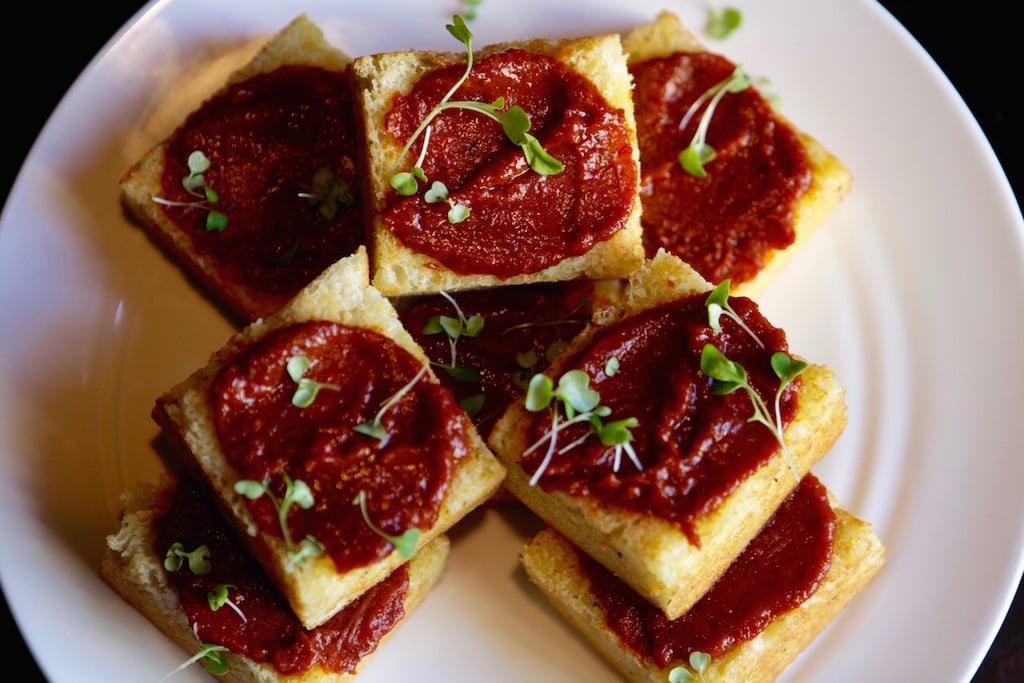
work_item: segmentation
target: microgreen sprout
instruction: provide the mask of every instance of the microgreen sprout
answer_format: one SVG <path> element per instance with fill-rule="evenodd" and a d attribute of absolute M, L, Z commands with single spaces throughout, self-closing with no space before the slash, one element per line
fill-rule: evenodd
<path fill-rule="evenodd" d="M 754 413 L 747 422 L 760 422 L 772 432 L 780 446 L 794 476 L 798 481 L 800 477 L 784 438 L 780 406 L 781 397 L 784 390 L 807 366 L 806 362 L 796 359 L 781 351 L 773 353 L 770 360 L 773 371 L 781 381 L 775 393 L 772 413 L 763 399 L 749 383 L 745 369 L 740 364 L 729 359 L 717 348 L 711 344 L 706 344 L 702 351 L 700 363 L 701 371 L 713 379 L 712 391 L 717 395 L 728 395 L 739 389 L 746 391 L 754 407 Z"/>
<path fill-rule="evenodd" d="M 482 316 L 475 314 L 467 318 L 459 305 L 447 292 L 441 291 L 440 294 L 450 302 L 455 310 L 457 317 L 440 315 L 430 318 L 423 329 L 423 334 L 430 335 L 444 332 L 448 338 L 451 354 L 450 365 L 436 364 L 445 369 L 452 378 L 458 381 L 479 381 L 479 371 L 471 366 L 457 364 L 457 341 L 463 336 L 473 338 L 478 337 L 484 328 L 485 320 Z"/>
<path fill-rule="evenodd" d="M 707 653 L 699 651 L 692 651 L 689 656 L 689 668 L 683 665 L 677 666 L 672 669 L 669 674 L 669 683 L 705 683 L 709 680 L 704 676 L 711 661 L 711 656 Z"/>
<path fill-rule="evenodd" d="M 242 618 L 242 620 L 247 622 L 247 618 L 236 603 L 230 599 L 229 594 L 230 589 L 236 588 L 236 586 L 231 584 L 218 584 L 214 592 L 207 592 L 207 599 L 211 610 L 216 611 L 226 605 L 228 606 Z"/>
<path fill-rule="evenodd" d="M 466 397 L 458 401 L 459 406 L 461 407 L 466 414 L 472 418 L 476 417 L 482 409 L 485 401 L 485 395 L 482 393 L 477 393 Z"/>
<path fill-rule="evenodd" d="M 630 442 L 633 437 L 629 430 L 638 425 L 638 420 L 632 417 L 605 423 L 601 420 L 612 412 L 609 407 L 600 405 L 600 394 L 589 386 L 590 378 L 584 370 L 574 369 L 566 372 L 560 377 L 557 386 L 550 377 L 541 373 L 535 374 L 530 380 L 525 399 L 525 406 L 528 411 L 535 412 L 548 409 L 551 416 L 551 426 L 543 437 L 526 449 L 525 456 L 547 443 L 547 450 L 541 464 L 530 478 L 530 485 L 535 485 L 549 465 L 554 455 L 564 453 L 582 442 L 592 434 L 597 434 L 604 446 L 614 447 L 613 472 L 619 470 L 623 450 L 639 470 L 643 468 Z M 576 423 L 587 423 L 588 429 L 582 436 L 567 444 L 559 446 L 557 442 L 560 431 Z"/>
<path fill-rule="evenodd" d="M 310 362 L 306 356 L 302 355 L 291 356 L 286 366 L 289 375 L 298 385 L 292 399 L 292 405 L 301 408 L 305 408 L 311 405 L 321 389 L 341 390 L 340 385 L 320 382 L 304 376 L 310 366 Z"/>
<path fill-rule="evenodd" d="M 196 150 L 189 155 L 188 162 L 189 174 L 182 178 L 182 185 L 188 193 L 201 199 L 190 202 L 178 202 L 155 196 L 151 198 L 154 202 L 167 206 L 183 206 L 207 209 L 206 231 L 219 232 L 224 230 L 227 225 L 227 217 L 224 213 L 211 209 L 210 205 L 219 202 L 219 195 L 206 184 L 204 173 L 209 169 L 211 162 L 202 151 Z"/>
<path fill-rule="evenodd" d="M 419 379 L 424 376 L 430 364 L 424 364 L 412 379 L 386 400 L 376 414 L 372 422 L 358 424 L 354 428 L 355 431 L 370 436 L 379 440 L 384 440 L 388 434 L 381 423 L 382 418 L 385 412 L 392 406 L 399 402 L 404 395 L 408 393 Z"/>
<path fill-rule="evenodd" d="M 534 171 L 543 175 L 559 174 L 565 166 L 545 150 L 537 138 L 528 132 L 531 126 L 530 118 L 520 106 L 511 104 L 506 111 L 504 97 L 499 97 L 490 103 L 475 101 L 451 99 L 460 86 L 468 79 L 473 66 L 472 33 L 468 28 L 462 16 L 456 14 L 446 28 L 451 35 L 464 44 L 467 53 L 466 68 L 461 76 L 427 115 L 410 137 L 391 167 L 393 172 L 400 160 L 404 158 L 420 135 L 425 135 L 420 155 L 411 170 L 395 173 L 390 178 L 390 185 L 402 196 L 412 196 L 418 191 L 420 182 L 426 184 L 428 180 L 422 165 L 429 139 L 431 122 L 442 112 L 448 109 L 464 109 L 477 112 L 493 119 L 499 123 L 509 141 L 521 148 L 528 165 Z M 433 183 L 428 191 L 430 202 L 448 201 L 450 208 L 448 216 L 450 222 L 457 223 L 467 219 L 470 208 L 455 202 L 449 197 L 447 188 L 443 184 Z"/>
<path fill-rule="evenodd" d="M 330 169 L 326 167 L 321 167 L 314 173 L 311 183 L 311 192 L 300 192 L 299 197 L 307 199 L 307 205 L 317 207 L 321 216 L 330 221 L 334 219 L 339 207 L 348 207 L 355 201 L 351 186 L 340 178 Z"/>
<path fill-rule="evenodd" d="M 760 339 L 746 324 L 731 306 L 729 302 L 731 279 L 725 279 L 714 288 L 705 301 L 708 312 L 709 323 L 715 332 L 722 332 L 720 316 L 724 315 L 735 322 L 756 341 L 760 347 L 764 349 L 764 344 Z"/>
<path fill-rule="evenodd" d="M 709 35 L 713 38 L 721 40 L 726 38 L 739 28 L 742 22 L 742 12 L 738 9 L 734 7 L 717 5 L 709 2 L 706 30 Z"/>
<path fill-rule="evenodd" d="M 407 559 L 412 557 L 420 537 L 420 530 L 415 527 L 409 528 L 399 536 L 390 535 L 378 527 L 370 520 L 366 505 L 366 494 L 364 490 L 360 490 L 352 504 L 359 505 L 364 520 L 370 529 L 393 545 L 401 557 Z"/>
<path fill-rule="evenodd" d="M 297 564 L 301 564 L 309 558 L 320 555 L 324 549 L 323 545 L 313 537 L 308 536 L 296 546 L 292 538 L 286 520 L 289 510 L 293 504 L 303 509 L 310 509 L 314 503 L 313 495 L 307 484 L 301 480 L 293 480 L 286 474 L 284 478 L 286 487 L 285 494 L 279 499 L 271 493 L 268 480 L 260 481 L 245 479 L 237 481 L 234 486 L 235 492 L 251 500 L 255 500 L 264 495 L 268 496 L 277 511 L 279 523 L 286 546 L 289 550 L 289 557 Z"/>
<path fill-rule="evenodd" d="M 740 92 L 750 86 L 751 81 L 739 64 L 730 75 L 712 86 L 693 102 L 679 124 L 679 130 L 685 129 L 691 119 L 702 106 L 707 103 L 691 142 L 679 155 L 679 162 L 686 171 L 695 177 L 702 178 L 708 176 L 704 166 L 715 158 L 716 150 L 706 142 L 707 131 L 715 109 L 725 94 Z"/>
<path fill-rule="evenodd" d="M 171 572 L 177 571 L 183 564 L 187 563 L 189 571 L 196 575 L 205 575 L 211 570 L 210 553 L 209 547 L 203 543 L 191 552 L 186 551 L 182 543 L 176 541 L 167 550 L 164 561 L 164 568 Z"/>
<path fill-rule="evenodd" d="M 228 672 L 228 664 L 226 659 L 222 653 L 229 651 L 225 646 L 204 643 L 200 645 L 198 652 L 188 659 L 175 669 L 160 679 L 161 683 L 175 674 L 185 669 L 192 664 L 196 662 L 201 662 L 206 670 L 211 674 L 219 676 Z"/>
<path fill-rule="evenodd" d="M 463 4 L 467 6 L 467 10 L 464 14 L 466 20 L 475 20 L 477 17 L 477 9 L 483 0 L 463 0 Z"/>

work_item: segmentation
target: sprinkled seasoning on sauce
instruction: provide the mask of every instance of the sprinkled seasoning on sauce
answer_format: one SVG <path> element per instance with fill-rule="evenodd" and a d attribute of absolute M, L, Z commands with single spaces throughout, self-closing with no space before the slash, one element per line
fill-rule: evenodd
<path fill-rule="evenodd" d="M 569 257 L 583 254 L 624 227 L 635 199 L 637 168 L 623 112 L 610 106 L 593 84 L 554 58 L 514 48 L 481 58 L 452 99 L 492 102 L 498 97 L 523 108 L 531 119 L 530 131 L 549 153 L 564 164 L 563 172 L 545 176 L 530 170 L 520 148 L 509 143 L 499 123 L 479 113 L 454 108 L 435 117 L 425 159 L 421 165 L 430 181 L 443 181 L 451 199 L 470 208 L 469 218 L 454 225 L 447 220 L 448 203 L 427 203 L 421 194 L 403 198 L 392 192 L 384 217 L 385 226 L 406 246 L 434 258 L 452 270 L 466 274 L 488 274 L 503 278 L 540 271 Z M 403 144 L 466 69 L 456 64 L 424 74 L 408 96 L 398 97 L 386 119 L 387 130 Z M 423 140 L 413 145 L 412 156 L 417 159 Z"/>
<path fill-rule="evenodd" d="M 309 534 L 323 544 L 340 572 L 386 557 L 394 546 L 372 530 L 353 501 L 364 490 L 370 517 L 377 527 L 396 537 L 411 527 L 426 529 L 434 524 L 457 462 L 467 454 L 466 431 L 468 419 L 445 387 L 421 377 L 395 406 L 386 411 L 381 422 L 388 435 L 383 441 L 355 431 L 356 424 L 372 422 L 381 405 L 411 381 L 423 366 L 421 362 L 390 339 L 372 330 L 316 320 L 278 329 L 243 351 L 237 358 L 220 370 L 210 389 L 216 430 L 226 458 L 242 479 L 268 481 L 276 497 L 283 496 L 283 474 L 305 482 L 313 492 L 314 504 L 308 511 L 293 506 L 287 518 L 292 538 L 300 540 Z M 299 408 L 290 403 L 297 385 L 287 373 L 287 362 L 294 355 L 305 355 L 311 363 L 305 377 L 340 387 L 322 389 L 310 406 Z M 266 496 L 247 502 L 261 530 L 280 537 L 281 533 L 275 506 Z"/>
<path fill-rule="evenodd" d="M 280 305 L 337 259 L 351 254 L 365 239 L 358 195 L 346 206 L 340 205 L 330 221 L 299 193 L 311 193 L 314 173 L 327 167 L 341 181 L 355 189 L 355 134 L 352 84 L 350 74 L 305 66 L 285 66 L 230 86 L 226 92 L 212 98 L 195 111 L 168 140 L 162 182 L 163 198 L 176 201 L 196 201 L 182 186 L 182 178 L 190 173 L 186 162 L 193 151 L 202 151 L 212 163 L 203 176 L 220 198 L 213 207 L 227 215 L 227 226 L 222 232 L 205 230 L 206 210 L 168 206 L 162 208 L 178 225 L 187 226 L 197 251 L 235 279 L 276 297 Z"/>
<path fill-rule="evenodd" d="M 632 445 L 644 469 L 639 470 L 625 457 L 616 473 L 613 469 L 613 449 L 591 437 L 553 458 L 536 485 L 547 491 L 561 491 L 611 507 L 654 515 L 679 525 L 694 545 L 701 545 L 694 528 L 696 518 L 718 506 L 745 478 L 765 463 L 779 449 L 775 436 L 762 424 L 749 421 L 754 408 L 743 390 L 721 396 L 712 394 L 712 380 L 699 369 L 702 349 L 709 342 L 745 369 L 749 382 L 764 397 L 774 397 L 780 382 L 771 367 L 770 356 L 774 351 L 789 351 L 784 332 L 770 325 L 750 298 L 730 297 L 730 305 L 765 345 L 764 349 L 732 320 L 724 320 L 720 334 L 709 326 L 705 292 L 649 309 L 599 330 L 584 350 L 570 359 L 562 369 L 584 369 L 609 412 L 608 421 L 636 417 L 639 425 L 631 429 Z M 784 426 L 796 414 L 798 377 L 783 390 L 780 408 Z M 531 420 L 529 444 L 543 437 L 551 424 L 547 412 L 540 412 Z M 545 455 L 545 448 L 539 448 L 521 458 L 522 467 L 529 475 L 536 471 Z M 576 424 L 564 430 L 563 443 L 571 443 L 585 428 Z M 613 357 L 619 361 L 618 373 L 605 375 L 606 362 Z"/>
<path fill-rule="evenodd" d="M 188 552 L 204 544 L 210 549 L 211 571 L 203 576 L 195 575 L 185 567 L 167 574 L 168 581 L 176 592 L 189 623 L 201 642 L 221 645 L 256 662 L 271 664 L 281 674 L 298 675 L 316 665 L 338 673 L 353 672 L 360 661 L 375 650 L 382 639 L 404 616 L 404 602 L 408 587 L 408 567 L 404 564 L 321 626 L 311 630 L 304 629 L 288 605 L 271 586 L 260 568 L 239 546 L 219 513 L 213 509 L 207 497 L 191 480 L 181 479 L 161 495 L 154 521 L 156 552 L 162 558 L 173 543 L 182 543 Z M 244 615 L 245 619 L 226 605 L 215 611 L 209 605 L 206 594 L 215 592 L 219 584 L 231 585 L 228 596 Z"/>
<path fill-rule="evenodd" d="M 799 606 L 817 590 L 831 566 L 836 516 L 828 501 L 826 488 L 812 475 L 808 475 L 781 505 L 767 524 L 703 598 L 681 617 L 669 621 L 661 610 L 639 596 L 623 582 L 577 549 L 576 556 L 605 615 L 607 624 L 637 656 L 663 668 L 673 662 L 686 661 L 691 651 L 701 651 L 715 657 L 756 636 L 775 618 Z"/>
<path fill-rule="evenodd" d="M 713 53 L 682 53 L 643 61 L 629 66 L 634 79 L 634 99 L 641 164 L 641 196 L 645 246 L 649 258 L 661 247 L 690 264 L 707 280 L 716 284 L 730 277 L 735 286 L 751 279 L 763 268 L 768 251 L 787 248 L 796 239 L 793 222 L 796 203 L 811 184 L 812 174 L 806 152 L 794 130 L 776 119 L 770 104 L 753 87 L 724 96 L 715 108 L 707 133 L 707 141 L 716 151 L 716 157 L 706 165 L 707 178 L 696 178 L 681 167 L 677 155 L 691 143 L 702 109 L 680 130 L 679 125 L 691 104 L 712 86 L 729 76 L 737 65 Z"/>

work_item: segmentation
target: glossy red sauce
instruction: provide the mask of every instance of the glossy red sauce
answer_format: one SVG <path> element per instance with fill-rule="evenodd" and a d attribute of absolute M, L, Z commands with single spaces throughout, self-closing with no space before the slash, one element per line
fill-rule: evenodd
<path fill-rule="evenodd" d="M 354 159 L 358 141 L 354 132 L 353 88 L 349 74 L 305 66 L 285 66 L 234 85 L 200 106 L 168 140 L 162 184 L 163 198 L 176 201 L 195 201 L 182 187 L 182 178 L 190 173 L 186 161 L 193 150 L 203 151 L 212 163 L 205 175 L 206 184 L 217 192 L 220 200 L 213 207 L 227 215 L 227 228 L 221 232 L 206 230 L 206 210 L 171 206 L 163 209 L 177 224 L 185 227 L 200 255 L 215 262 L 218 270 L 266 296 L 278 297 L 270 310 L 249 312 L 252 319 L 272 312 L 334 261 L 353 252 L 365 241 Z M 329 221 L 299 193 L 310 192 L 313 175 L 324 166 L 353 188 L 353 203 L 340 207 Z"/>
<path fill-rule="evenodd" d="M 221 645 L 256 662 L 272 664 L 282 675 L 298 675 L 316 666 L 338 673 L 354 672 L 360 660 L 374 651 L 381 640 L 404 616 L 404 602 L 408 587 L 408 567 L 404 564 L 321 626 L 311 630 L 304 629 L 280 594 L 272 588 L 261 569 L 238 545 L 219 513 L 214 510 L 206 496 L 189 480 L 182 479 L 162 495 L 153 521 L 157 556 L 163 558 L 172 543 L 180 542 L 187 553 L 204 544 L 210 549 L 211 571 L 201 576 L 193 574 L 184 566 L 166 576 L 175 590 L 190 625 L 201 642 Z M 245 616 L 245 620 L 228 605 L 212 610 L 206 594 L 215 593 L 219 584 L 231 584 L 228 596 Z"/>
<path fill-rule="evenodd" d="M 483 406 L 471 416 L 481 434 L 486 438 L 497 419 L 508 405 L 523 396 L 530 377 L 548 367 L 551 354 L 580 332 L 590 319 L 594 283 L 586 280 L 575 281 L 492 288 L 455 293 L 451 295 L 466 317 L 481 315 L 485 322 L 481 333 L 475 337 L 461 336 L 456 343 L 456 365 L 473 367 L 478 373 L 478 379 L 459 379 L 444 369 L 452 365 L 452 351 L 448 336 L 444 333 L 424 334 L 424 327 L 435 315 L 457 317 L 457 313 L 450 301 L 440 294 L 418 297 L 398 309 L 403 323 L 434 364 L 439 379 L 451 389 L 460 402 L 483 394 Z M 532 366 L 517 361 L 517 354 L 531 353 Z"/>
<path fill-rule="evenodd" d="M 465 430 L 469 422 L 446 388 L 423 377 L 380 420 L 388 435 L 383 441 L 355 431 L 356 424 L 371 422 L 384 403 L 411 381 L 423 364 L 391 340 L 373 331 L 315 320 L 278 329 L 251 346 L 219 371 L 209 391 L 215 412 L 215 428 L 226 458 L 242 479 L 269 480 L 274 495 L 281 498 L 285 491 L 284 474 L 308 484 L 315 503 L 308 511 L 293 505 L 287 516 L 291 537 L 297 541 L 309 534 L 322 543 L 340 571 L 363 566 L 388 555 L 394 547 L 367 525 L 355 500 L 359 492 L 365 490 L 370 521 L 390 535 L 399 535 L 412 527 L 427 529 L 434 523 L 458 461 L 466 455 Z M 312 363 L 305 376 L 316 381 L 338 385 L 340 389 L 323 388 L 309 407 L 297 408 L 290 402 L 297 386 L 286 371 L 287 362 L 294 355 L 305 355 Z M 276 509 L 267 495 L 247 502 L 261 530 L 282 537 Z"/>
<path fill-rule="evenodd" d="M 539 271 L 572 256 L 579 256 L 623 228 L 635 200 L 637 168 L 623 111 L 611 107 L 591 83 L 554 58 L 511 48 L 475 61 L 469 78 L 451 99 L 492 102 L 499 96 L 525 110 L 531 120 L 530 133 L 566 167 L 558 175 L 541 175 L 528 168 L 521 149 L 509 142 L 498 122 L 480 113 L 457 109 L 444 111 L 434 119 L 423 168 L 429 180 L 444 182 L 452 199 L 469 207 L 469 219 L 453 225 L 447 220 L 448 203 L 426 203 L 422 193 L 404 198 L 391 191 L 383 218 L 388 230 L 409 248 L 432 257 L 459 273 L 488 274 L 503 278 Z M 386 128 L 403 145 L 437 103 L 464 72 L 464 65 L 455 64 L 425 74 L 407 96 L 397 97 L 386 119 Z M 413 145 L 411 158 L 418 159 L 422 138 Z"/>
<path fill-rule="evenodd" d="M 685 615 L 669 621 L 662 611 L 639 596 L 623 582 L 583 553 L 576 551 L 580 564 L 605 615 L 606 623 L 638 657 L 663 668 L 674 662 L 685 662 L 692 651 L 701 651 L 715 657 L 758 635 L 776 618 L 799 606 L 816 591 L 831 567 L 836 516 L 829 504 L 825 487 L 809 474 L 779 508 L 768 523 L 710 590 Z"/>
<path fill-rule="evenodd" d="M 641 164 L 642 221 L 649 258 L 661 247 L 685 260 L 709 281 L 716 283 L 730 277 L 735 285 L 751 279 L 763 268 L 767 252 L 788 247 L 794 240 L 794 210 L 799 199 L 811 185 L 812 174 L 807 155 L 794 130 L 776 119 L 771 106 L 753 87 L 724 96 L 715 109 L 705 139 L 718 153 L 705 167 L 708 176 L 700 179 L 683 170 L 677 156 L 690 144 L 704 110 L 703 106 L 682 131 L 678 126 L 692 103 L 712 86 L 731 75 L 736 65 L 719 55 L 704 53 L 682 53 L 637 63 L 629 67 L 635 81 L 634 100 Z"/>
<path fill-rule="evenodd" d="M 586 497 L 607 506 L 654 515 L 679 525 L 695 545 L 701 543 L 694 530 L 695 520 L 718 506 L 746 477 L 764 464 L 779 448 L 773 433 L 761 423 L 749 421 L 754 409 L 750 398 L 742 389 L 723 396 L 712 394 L 712 380 L 700 370 L 700 356 L 705 343 L 712 343 L 730 359 L 744 366 L 749 381 L 770 406 L 780 383 L 769 363 L 772 352 L 788 350 L 784 331 L 769 324 L 750 298 L 730 297 L 730 305 L 766 346 L 762 348 L 733 321 L 722 317 L 722 333 L 717 333 L 709 326 L 705 292 L 658 306 L 599 330 L 584 350 L 568 360 L 565 369 L 576 368 L 586 371 L 603 404 L 611 409 L 604 422 L 635 417 L 640 424 L 631 430 L 633 447 L 642 465 L 641 471 L 623 454 L 618 472 L 613 470 L 613 451 L 593 435 L 564 453 L 555 455 L 537 483 L 546 491 L 562 491 L 577 497 Z M 799 377 L 784 390 L 781 407 L 784 426 L 796 414 Z M 551 421 L 548 411 L 540 411 L 531 422 L 531 443 L 547 434 Z M 546 445 L 520 458 L 524 470 L 531 475 L 538 469 L 546 451 Z M 569 444 L 586 429 L 578 424 L 560 432 L 558 444 Z M 606 362 L 613 357 L 619 360 L 619 371 L 610 377 L 605 373 Z"/>

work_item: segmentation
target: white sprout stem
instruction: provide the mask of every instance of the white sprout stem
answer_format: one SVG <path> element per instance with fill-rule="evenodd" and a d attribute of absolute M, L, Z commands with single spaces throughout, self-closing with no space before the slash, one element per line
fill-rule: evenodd
<path fill-rule="evenodd" d="M 529 484 L 534 487 L 550 463 L 555 451 L 557 425 L 558 419 L 557 412 L 552 411 L 552 425 L 548 436 L 549 442 L 548 448 L 544 458 L 541 464 L 531 477 Z"/>
<path fill-rule="evenodd" d="M 384 413 L 392 406 L 402 399 L 412 388 L 416 383 L 427 371 L 429 364 L 424 364 L 413 378 L 408 382 L 397 392 L 384 402 L 381 407 L 375 418 L 375 422 L 379 422 Z"/>
<path fill-rule="evenodd" d="M 242 618 L 243 622 L 247 622 L 247 618 L 240 608 L 231 600 L 229 599 L 224 603 L 227 605 Z"/>

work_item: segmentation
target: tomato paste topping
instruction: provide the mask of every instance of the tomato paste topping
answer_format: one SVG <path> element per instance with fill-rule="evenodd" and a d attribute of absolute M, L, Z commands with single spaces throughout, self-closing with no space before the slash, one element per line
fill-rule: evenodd
<path fill-rule="evenodd" d="M 582 552 L 576 551 L 580 565 L 605 615 L 607 626 L 640 658 L 663 668 L 674 662 L 686 662 L 691 652 L 700 651 L 715 657 L 758 635 L 776 618 L 799 606 L 817 590 L 831 567 L 836 514 L 829 504 L 825 487 L 812 475 L 807 475 L 778 509 L 772 518 L 704 597 L 685 614 L 669 621 L 661 610 L 636 594 L 630 587 Z"/>
<path fill-rule="evenodd" d="M 788 247 L 795 240 L 794 219 L 796 203 L 811 185 L 812 173 L 806 151 L 794 130 L 776 118 L 771 105 L 753 87 L 725 95 L 714 109 L 705 140 L 716 152 L 715 158 L 704 166 L 708 176 L 699 179 L 682 168 L 677 155 L 690 145 L 705 108 L 701 107 L 684 128 L 678 127 L 692 103 L 704 93 L 734 72 L 736 65 L 715 53 L 678 53 L 637 63 L 629 67 L 634 79 L 634 102 L 640 151 L 642 219 L 648 257 L 652 257 L 660 247 L 680 257 L 711 282 L 718 283 L 730 277 L 735 285 L 751 279 L 763 268 L 768 252 Z"/>
<path fill-rule="evenodd" d="M 643 468 L 639 470 L 626 455 L 620 454 L 618 471 L 614 471 L 615 450 L 593 435 L 554 456 L 536 484 L 548 491 L 561 491 L 612 507 L 654 515 L 679 525 L 695 545 L 701 543 L 694 529 L 695 520 L 713 509 L 748 476 L 766 462 L 780 448 L 773 433 L 763 423 L 749 421 L 755 410 L 749 395 L 741 389 L 723 396 L 712 392 L 712 380 L 699 369 L 702 350 L 709 343 L 744 368 L 749 382 L 770 407 L 781 383 L 770 364 L 771 353 L 788 349 L 784 331 L 769 324 L 753 301 L 745 297 L 731 297 L 728 302 L 765 348 L 731 319 L 721 316 L 722 332 L 715 332 L 709 324 L 705 292 L 657 306 L 599 330 L 584 350 L 567 360 L 563 370 L 582 369 L 591 378 L 590 386 L 599 393 L 601 404 L 611 409 L 604 423 L 636 417 L 630 442 Z M 782 391 L 780 409 L 784 426 L 796 414 L 799 376 Z M 547 411 L 540 411 L 532 419 L 530 442 L 542 440 L 549 433 L 551 420 Z M 549 448 L 546 443 L 521 457 L 522 468 L 531 475 L 538 470 Z M 586 432 L 586 425 L 576 424 L 559 431 L 557 445 L 567 445 Z M 618 370 L 609 376 L 605 368 L 612 357 L 618 360 Z"/>
<path fill-rule="evenodd" d="M 249 347 L 219 371 L 210 389 L 217 435 L 227 460 L 241 478 L 267 482 L 275 497 L 281 500 L 286 490 L 286 477 L 307 483 L 315 502 L 309 510 L 293 505 L 286 516 L 291 536 L 296 542 L 310 535 L 323 544 L 340 572 L 365 565 L 389 555 L 394 546 L 371 528 L 354 502 L 362 490 L 371 523 L 394 537 L 413 527 L 424 529 L 433 526 L 457 463 L 468 451 L 465 431 L 469 423 L 448 389 L 424 376 L 411 383 L 424 366 L 418 359 L 387 337 L 368 329 L 312 320 L 276 330 Z M 288 361 L 294 356 L 306 356 L 310 364 L 303 377 L 324 385 L 309 406 L 299 408 L 291 402 L 298 385 L 287 372 Z M 260 528 L 268 534 L 282 536 L 277 510 L 268 495 L 246 501 Z M 408 391 L 383 412 L 379 421 L 387 433 L 382 440 L 355 430 L 356 425 L 373 423 L 383 405 L 406 387 Z"/>
<path fill-rule="evenodd" d="M 181 543 L 185 552 L 191 552 L 202 545 L 208 546 L 211 568 L 206 575 L 197 575 L 188 569 L 187 563 L 167 575 L 168 581 L 175 590 L 190 625 L 201 642 L 221 645 L 256 662 L 270 664 L 283 675 L 300 674 L 315 666 L 339 673 L 353 673 L 360 661 L 375 650 L 381 640 L 404 616 L 404 602 L 409 582 L 408 567 L 404 564 L 321 626 L 311 630 L 305 630 L 280 594 L 272 588 L 261 569 L 243 550 L 209 500 L 191 480 L 182 479 L 161 496 L 153 522 L 157 556 L 163 558 L 173 543 Z M 225 604 L 215 610 L 209 605 L 208 594 L 216 594 L 220 585 L 229 586 L 227 596 L 242 614 Z"/>
<path fill-rule="evenodd" d="M 181 179 L 189 174 L 188 157 L 194 151 L 202 151 L 211 162 L 204 174 L 205 183 L 218 194 L 218 201 L 209 207 L 228 216 L 224 231 L 206 230 L 207 209 L 176 206 L 162 207 L 171 219 L 187 230 L 199 255 L 214 262 L 223 274 L 283 303 L 334 261 L 353 252 L 365 240 L 359 198 L 354 195 L 356 180 L 353 88 L 349 74 L 307 66 L 284 66 L 233 85 L 225 92 L 212 98 L 190 115 L 168 140 L 162 184 L 163 198 L 178 202 L 193 202 L 199 199 L 184 190 Z M 325 168 L 352 192 L 335 196 L 332 213 L 323 202 L 302 196 L 314 192 L 314 174 Z"/>
<path fill-rule="evenodd" d="M 507 278 L 548 268 L 568 257 L 582 255 L 623 228 L 634 202 L 638 171 L 623 110 L 612 108 L 591 82 L 556 59 L 517 48 L 489 55 L 474 64 L 468 79 L 454 94 L 451 101 L 470 100 L 490 103 L 503 96 L 506 108 L 516 104 L 530 116 L 530 131 L 550 154 L 564 164 L 563 172 L 545 176 L 529 169 L 521 148 L 509 142 L 500 123 L 478 112 L 459 109 L 445 110 L 433 120 L 422 167 L 430 182 L 442 181 L 452 201 L 470 208 L 467 220 L 454 224 L 448 221 L 448 202 L 427 203 L 422 191 L 408 198 L 391 191 L 383 218 L 387 229 L 409 248 L 432 257 L 454 271 Z M 386 119 L 386 129 L 403 145 L 465 71 L 465 65 L 455 64 L 425 74 L 408 95 L 397 97 Z M 414 143 L 410 157 L 418 159 L 425 135 Z"/>
<path fill-rule="evenodd" d="M 470 413 L 479 431 L 486 438 L 497 419 L 508 405 L 523 396 L 531 375 L 547 368 L 553 354 L 583 329 L 590 320 L 594 282 L 586 280 L 490 288 L 456 293 L 451 296 L 466 318 L 481 316 L 485 322 L 478 336 L 459 336 L 455 343 L 455 371 L 452 370 L 452 341 L 445 332 L 426 334 L 423 330 L 436 315 L 457 318 L 458 314 L 451 302 L 441 294 L 418 297 L 399 309 L 401 320 L 434 364 L 439 379 L 450 388 L 464 407 L 474 408 L 472 401 L 482 399 L 484 403 Z"/>

